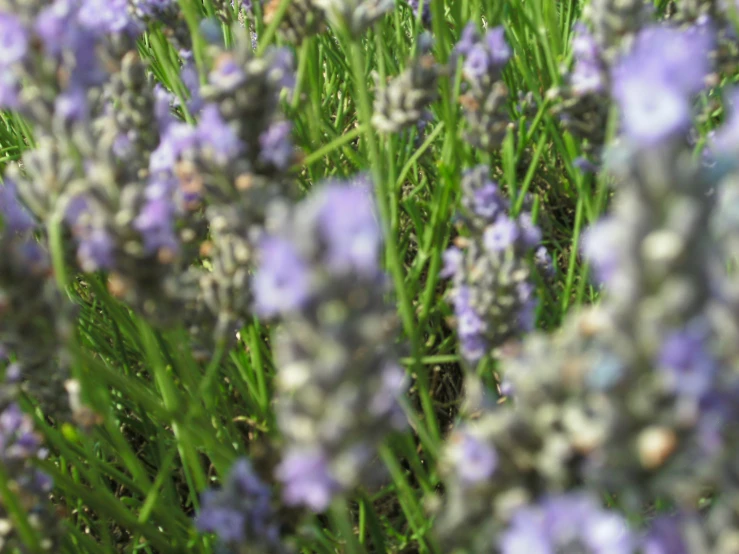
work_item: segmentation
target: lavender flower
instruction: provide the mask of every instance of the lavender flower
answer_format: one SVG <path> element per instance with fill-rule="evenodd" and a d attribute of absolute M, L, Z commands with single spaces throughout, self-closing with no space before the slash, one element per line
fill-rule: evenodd
<path fill-rule="evenodd" d="M 58 548 L 62 536 L 62 532 L 53 509 L 47 498 L 51 490 L 51 481 L 48 476 L 34 468 L 32 464 L 34 459 L 43 459 L 47 453 L 42 449 L 39 436 L 35 433 L 31 418 L 22 412 L 17 404 L 11 403 L 4 406 L 0 414 L 0 461 L 9 480 L 9 489 L 18 497 L 29 512 L 28 521 L 38 538 L 39 545 L 43 551 L 53 551 Z M 26 546 L 16 532 L 4 501 L 0 499 L 0 548 L 9 551 L 24 551 Z"/>
<path fill-rule="evenodd" d="M 278 28 L 278 32 L 285 41 L 296 44 L 300 44 L 305 38 L 319 32 L 323 29 L 323 24 L 325 15 L 323 11 L 315 0 L 296 0 L 291 3 L 289 8 L 282 19 Z M 265 7 L 265 23 L 269 24 L 273 19 L 274 15 L 279 4 L 278 0 L 270 0 Z"/>
<path fill-rule="evenodd" d="M 625 134 L 631 139 L 640 143 L 653 144 L 660 141 L 665 137 L 685 132 L 691 117 L 690 98 L 705 86 L 705 79 L 710 70 L 709 53 L 713 45 L 712 37 L 706 29 L 693 28 L 682 31 L 663 27 L 651 27 L 642 31 L 637 38 L 634 47 L 613 69 L 613 94 L 621 109 Z"/>
<path fill-rule="evenodd" d="M 435 98 L 437 93 L 436 89 L 438 77 L 442 71 L 430 53 L 431 41 L 427 37 L 421 39 L 418 55 L 409 62 L 409 66 L 398 76 L 390 81 L 386 87 L 382 88 L 378 85 L 379 90 L 375 100 L 372 124 L 382 133 L 396 133 L 420 122 L 425 110 Z"/>
<path fill-rule="evenodd" d="M 64 301 L 51 277 L 51 266 L 47 252 L 35 240 L 29 231 L 12 233 L 7 227 L 0 236 L 0 341 L 7 352 L 11 352 L 15 358 L 15 382 L 0 386 L 0 403 L 6 396 L 8 387 L 12 392 L 20 387 L 32 397 L 38 400 L 43 411 L 49 416 L 58 420 L 69 419 L 69 406 L 63 385 L 68 375 L 69 361 L 65 346 L 69 340 L 71 331 L 68 323 L 72 314 L 71 306 Z M 10 399 L 14 398 L 15 393 L 10 393 Z"/>
<path fill-rule="evenodd" d="M 411 8 L 415 17 L 418 18 L 420 15 L 420 20 L 424 27 L 430 28 L 432 20 L 432 16 L 430 4 L 430 0 L 409 0 L 408 4 Z M 421 9 L 421 5 L 423 6 Z"/>
<path fill-rule="evenodd" d="M 463 357 L 470 363 L 475 363 L 488 353 L 494 352 L 506 342 L 517 337 L 533 325 L 531 309 L 536 305 L 532 287 L 526 285 L 531 275 L 527 259 L 539 246 L 540 235 L 526 213 L 514 219 L 506 215 L 507 203 L 500 194 L 497 185 L 487 177 L 489 170 L 484 166 L 479 166 L 463 175 L 463 204 L 465 211 L 463 215 L 472 236 L 461 240 L 462 249 L 452 248 L 445 253 L 446 263 L 443 276 L 452 278 L 452 286 L 449 295 L 454 306 Z"/>
<path fill-rule="evenodd" d="M 360 36 L 376 22 L 395 7 L 395 0 L 313 0 L 314 4 L 324 12 L 328 21 L 337 28 L 346 30 L 354 37 Z"/>
<path fill-rule="evenodd" d="M 282 324 L 275 338 L 276 363 L 278 368 L 276 409 L 278 425 L 288 445 L 276 475 L 284 483 L 284 498 L 288 503 L 306 505 L 316 511 L 324 510 L 335 496 L 361 483 L 371 484 L 377 446 L 391 430 L 404 427 L 405 417 L 397 401 L 405 387 L 404 373 L 395 360 L 395 316 L 384 298 L 386 282 L 378 263 L 381 244 L 379 226 L 375 218 L 369 182 L 361 178 L 351 185 L 334 181 L 325 184 L 309 198 L 292 209 L 285 207 L 277 209 L 269 221 L 270 236 L 261 250 L 261 263 L 254 280 L 257 309 L 280 317 Z"/>
<path fill-rule="evenodd" d="M 201 510 L 196 519 L 196 525 L 201 532 L 211 532 L 216 534 L 226 552 L 241 552 L 240 548 L 248 544 L 250 549 L 256 552 L 273 553 L 288 552 L 280 538 L 280 525 L 272 502 L 272 491 L 258 476 L 247 459 L 241 458 L 232 466 L 221 490 L 208 490 L 201 497 Z"/>
<path fill-rule="evenodd" d="M 27 31 L 20 20 L 12 14 L 8 13 L 0 13 L 0 52 L 0 67 L 4 72 L 8 70 L 9 66 L 23 59 L 28 49 L 28 44 L 29 40 Z"/>
<path fill-rule="evenodd" d="M 17 195 L 17 188 L 14 182 L 10 180 L 6 180 L 4 184 L 0 186 L 0 215 L 2 219 L 4 232 L 11 234 L 21 234 L 31 230 L 36 226 L 36 224 L 29 212 L 20 202 Z"/>
<path fill-rule="evenodd" d="M 307 265 L 294 248 L 291 243 L 286 240 L 274 237 L 266 237 L 260 246 L 261 260 L 259 269 L 254 277 L 254 290 L 256 298 L 256 304 L 255 308 L 260 315 L 270 317 L 278 314 L 300 309 L 310 296 L 310 284 L 307 273 L 308 269 Z"/>
<path fill-rule="evenodd" d="M 504 108 L 508 98 L 508 90 L 502 79 L 502 72 L 512 53 L 505 39 L 502 27 L 489 30 L 484 37 L 480 36 L 472 22 L 464 30 L 460 42 L 455 48 L 456 55 L 464 57 L 463 73 L 468 92 L 460 98 L 464 111 L 467 127 L 465 139 L 477 148 L 490 151 L 498 147 L 505 136 L 511 118 Z"/>
<path fill-rule="evenodd" d="M 537 506 L 519 509 L 514 515 L 510 525 L 500 539 L 501 554 L 517 554 L 522 552 L 553 553 L 564 551 L 591 554 L 632 554 L 634 550 L 634 541 L 623 519 L 617 514 L 603 510 L 595 499 L 585 494 L 571 494 L 543 499 Z"/>

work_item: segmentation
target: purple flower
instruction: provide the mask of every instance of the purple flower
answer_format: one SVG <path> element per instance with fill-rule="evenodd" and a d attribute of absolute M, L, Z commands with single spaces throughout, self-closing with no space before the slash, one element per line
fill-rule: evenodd
<path fill-rule="evenodd" d="M 164 172 L 170 172 L 178 159 L 183 153 L 196 151 L 198 144 L 198 138 L 202 139 L 198 129 L 184 123 L 172 123 L 167 128 L 165 133 L 162 137 L 159 145 L 152 153 L 150 157 L 149 168 L 151 173 Z"/>
<path fill-rule="evenodd" d="M 19 97 L 20 86 L 14 74 L 9 71 L 0 71 L 0 108 L 5 109 L 16 109 L 19 105 Z"/>
<path fill-rule="evenodd" d="M 581 22 L 577 22 L 574 26 L 574 36 L 572 41 L 572 45 L 574 57 L 578 60 L 584 60 L 593 61 L 600 58 L 600 49 L 596 41 L 586 26 Z"/>
<path fill-rule="evenodd" d="M 59 95 L 55 100 L 55 113 L 63 120 L 68 123 L 81 121 L 85 119 L 87 112 L 87 97 L 83 89 L 76 87 Z"/>
<path fill-rule="evenodd" d="M 368 185 L 360 184 L 352 186 L 337 185 L 331 184 L 325 185 L 316 199 L 319 204 L 318 226 L 327 249 L 326 255 L 329 266 L 339 271 L 351 270 L 372 275 L 378 271 L 378 261 L 382 240 L 382 234 L 375 215 L 373 200 Z"/>
<path fill-rule="evenodd" d="M 271 503 L 272 495 L 270 488 L 255 473 L 250 462 L 245 458 L 240 458 L 231 468 L 222 489 L 204 491 L 201 500 L 201 510 L 196 519 L 196 526 L 201 531 L 215 533 L 221 542 L 233 546 L 249 543 L 258 550 L 263 551 L 257 545 L 270 545 L 265 551 L 275 552 L 279 551 L 279 525 Z"/>
<path fill-rule="evenodd" d="M 35 435 L 32 420 L 22 412 L 18 404 L 12 403 L 0 414 L 0 460 L 4 461 L 29 459 L 38 455 L 41 444 L 39 438 Z"/>
<path fill-rule="evenodd" d="M 486 219 L 491 222 L 495 220 L 496 216 L 506 209 L 506 203 L 500 194 L 498 186 L 493 181 L 488 181 L 481 187 L 475 190 L 472 197 L 472 206 L 475 214 Z"/>
<path fill-rule="evenodd" d="M 76 10 L 70 0 L 57 0 L 50 5 L 41 10 L 36 18 L 35 27 L 36 32 L 41 39 L 47 52 L 55 56 L 63 50 L 71 47 L 75 44 L 77 36 L 80 30 L 75 20 Z"/>
<path fill-rule="evenodd" d="M 216 534 L 220 540 L 227 543 L 231 542 L 240 543 L 245 540 L 244 526 L 245 522 L 245 516 L 236 510 L 228 507 L 212 506 L 215 502 L 216 494 L 212 491 L 207 491 L 201 496 L 202 510 L 196 521 L 197 528 L 203 532 L 211 532 Z"/>
<path fill-rule="evenodd" d="M 144 205 L 141 211 L 134 221 L 133 226 L 142 236 L 146 252 L 151 254 L 162 250 L 177 251 L 179 245 L 174 229 L 173 222 L 175 209 L 170 200 L 163 197 L 149 199 Z"/>
<path fill-rule="evenodd" d="M 79 239 L 79 243 L 77 252 L 77 256 L 81 269 L 85 272 L 91 272 L 110 269 L 114 268 L 115 256 L 115 245 L 108 232 L 103 229 L 93 228 L 86 231 Z"/>
<path fill-rule="evenodd" d="M 133 18 L 128 6 L 128 0 L 83 0 L 78 17 L 81 24 L 85 27 L 98 33 L 135 33 L 140 30 L 140 26 Z"/>
<path fill-rule="evenodd" d="M 739 88 L 734 88 L 727 96 L 725 103 L 728 104 L 728 116 L 725 122 L 715 133 L 715 135 L 711 141 L 712 150 L 719 154 L 728 155 L 733 155 L 739 148 Z"/>
<path fill-rule="evenodd" d="M 274 237 L 267 237 L 262 242 L 260 249 L 261 257 L 259 267 L 253 279 L 253 286 L 255 298 L 255 309 L 259 315 L 268 317 L 298 309 L 309 299 L 310 287 L 308 280 L 308 267 L 289 241 Z"/>
<path fill-rule="evenodd" d="M 459 41 L 455 47 L 455 51 L 461 55 L 467 56 L 476 43 L 479 41 L 479 34 L 476 25 L 473 23 L 468 23 L 463 30 Z"/>
<path fill-rule="evenodd" d="M 462 354 L 466 360 L 473 363 L 478 361 L 483 357 L 487 350 L 487 345 L 483 335 L 487 328 L 485 321 L 475 310 L 470 301 L 470 290 L 465 286 L 461 286 L 453 289 L 453 301 L 457 323 L 457 330 L 459 335 Z"/>
<path fill-rule="evenodd" d="M 710 53 L 715 39 L 710 29 L 699 27 L 681 30 L 659 25 L 643 30 L 639 35 L 633 48 L 613 69 L 613 93 L 621 109 L 624 129 L 629 138 L 645 145 L 651 145 L 677 133 L 684 132 L 689 124 L 691 114 L 690 97 L 705 88 L 705 80 L 711 69 Z"/>
<path fill-rule="evenodd" d="M 583 95 L 604 92 L 606 87 L 606 76 L 602 68 L 598 63 L 587 60 L 577 60 L 570 76 L 570 82 L 573 92 L 577 95 Z"/>
<path fill-rule="evenodd" d="M 621 229 L 617 222 L 611 219 L 604 218 L 584 232 L 582 238 L 582 251 L 585 258 L 589 261 L 593 268 L 595 276 L 598 281 L 607 285 L 613 283 L 614 279 L 618 272 L 621 260 Z"/>
<path fill-rule="evenodd" d="M 10 13 L 0 13 L 0 68 L 4 72 L 8 71 L 8 66 L 21 60 L 26 54 L 28 47 L 28 34 L 22 23 L 17 17 Z"/>
<path fill-rule="evenodd" d="M 680 91 L 687 96 L 695 94 L 706 88 L 706 78 L 712 70 L 711 52 L 715 43 L 714 31 L 708 26 L 697 25 L 683 30 L 663 25 L 658 25 L 647 28 L 640 32 L 632 49 L 624 62 L 626 66 L 636 70 L 643 76 L 651 75 Z"/>
<path fill-rule="evenodd" d="M 283 171 L 287 169 L 292 161 L 294 152 L 292 143 L 290 139 L 292 124 L 287 121 L 279 121 L 270 125 L 267 130 L 260 135 L 259 140 L 261 150 L 259 156 L 260 160 L 266 163 L 271 164 L 278 169 Z"/>
<path fill-rule="evenodd" d="M 691 121 L 691 110 L 689 99 L 677 88 L 666 83 L 657 75 L 643 75 L 622 67 L 614 77 L 614 95 L 621 109 L 623 128 L 628 137 L 638 143 L 647 146 L 652 146 L 671 136 L 687 131 Z"/>
<path fill-rule="evenodd" d="M 700 398 L 711 390 L 715 374 L 717 370 L 717 363 L 707 347 L 707 331 L 702 325 L 694 324 L 668 334 L 663 343 L 658 358 L 659 367 L 667 379 L 669 384 L 677 394 L 695 398 Z"/>
<path fill-rule="evenodd" d="M 190 97 L 187 106 L 189 110 L 192 114 L 196 114 L 201 111 L 204 105 L 200 90 L 200 81 L 197 68 L 192 58 L 188 58 L 183 65 L 180 73 L 182 81 L 189 93 Z M 180 101 L 176 99 L 178 103 Z"/>
<path fill-rule="evenodd" d="M 35 227 L 35 222 L 25 207 L 20 202 L 17 195 L 17 187 L 13 181 L 6 180 L 4 185 L 0 185 L 0 213 L 5 231 L 11 233 L 22 233 L 30 230 Z"/>
<path fill-rule="evenodd" d="M 522 238 L 525 245 L 531 248 L 535 248 L 540 244 L 542 237 L 541 229 L 533 222 L 533 218 L 531 214 L 527 212 L 525 212 L 519 215 L 518 221 L 520 228 Z"/>
<path fill-rule="evenodd" d="M 229 55 L 220 57 L 217 61 L 214 68 L 209 74 L 208 78 L 210 83 L 219 89 L 221 89 L 225 92 L 235 90 L 243 83 L 246 78 L 244 70 L 234 57 Z"/>
<path fill-rule="evenodd" d="M 440 274 L 442 278 L 448 278 L 452 277 L 460 271 L 464 258 L 463 252 L 459 248 L 453 247 L 449 247 L 442 255 L 443 263 L 443 267 Z"/>
<path fill-rule="evenodd" d="M 677 517 L 660 517 L 652 521 L 647 534 L 643 539 L 642 550 L 643 554 L 689 554 L 689 551 L 682 536 L 682 528 L 683 522 Z"/>
<path fill-rule="evenodd" d="M 406 373 L 396 362 L 388 362 L 382 371 L 382 375 L 381 386 L 372 399 L 369 406 L 370 411 L 374 416 L 381 417 L 388 416 L 391 423 L 396 429 L 403 430 L 407 425 L 407 419 L 404 411 L 398 402 L 398 398 L 402 396 L 406 389 L 407 385 Z"/>
<path fill-rule="evenodd" d="M 485 42 L 489 51 L 492 63 L 500 67 L 504 66 L 509 60 L 512 54 L 511 49 L 505 39 L 505 31 L 503 26 L 499 26 L 487 32 L 485 36 Z"/>
<path fill-rule="evenodd" d="M 203 108 L 200 120 L 197 129 L 197 137 L 202 147 L 207 150 L 216 162 L 222 165 L 226 164 L 240 154 L 243 150 L 244 146 L 236 134 L 226 122 L 222 118 L 217 106 L 213 104 L 209 104 Z"/>
<path fill-rule="evenodd" d="M 489 479 L 494 473 L 498 463 L 498 456 L 494 448 L 485 442 L 480 440 L 465 430 L 460 430 L 453 434 L 449 443 L 448 455 L 462 483 L 466 485 L 473 485 Z"/>
<path fill-rule="evenodd" d="M 324 511 L 330 504 L 334 496 L 340 490 L 340 486 L 331 475 L 328 467 L 326 457 L 319 451 L 293 450 L 288 452 L 276 470 L 276 476 L 283 484 L 283 499 L 289 505 L 304 505 L 316 512 Z"/>
<path fill-rule="evenodd" d="M 487 74 L 490 68 L 490 61 L 488 52 L 482 44 L 478 43 L 471 47 L 466 57 L 464 67 L 465 76 L 470 79 L 474 80 L 478 80 Z"/>
<path fill-rule="evenodd" d="M 505 250 L 514 244 L 519 237 L 520 231 L 516 221 L 506 216 L 501 216 L 496 219 L 495 223 L 487 227 L 484 233 L 483 240 L 485 247 L 492 252 L 499 252 Z"/>
<path fill-rule="evenodd" d="M 294 90 L 296 82 L 296 78 L 294 66 L 294 57 L 292 52 L 289 48 L 281 47 L 269 47 L 266 52 L 266 56 L 270 62 L 270 77 L 276 84 L 279 91 L 285 89 L 290 93 Z"/>
<path fill-rule="evenodd" d="M 604 510 L 595 499 L 586 494 L 572 493 L 564 495 L 546 498 L 537 505 L 519 509 L 514 515 L 509 526 L 500 539 L 501 554 L 558 554 L 562 552 L 576 552 L 586 554 L 634 554 L 634 541 L 623 518 L 615 513 Z"/>

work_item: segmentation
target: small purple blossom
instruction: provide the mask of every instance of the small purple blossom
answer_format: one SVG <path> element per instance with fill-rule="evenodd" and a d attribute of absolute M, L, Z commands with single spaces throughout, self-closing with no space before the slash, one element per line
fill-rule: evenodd
<path fill-rule="evenodd" d="M 634 541 L 623 518 L 616 513 L 604 510 L 595 499 L 585 494 L 571 493 L 571 494 L 546 498 L 537 505 L 519 509 L 514 515 L 509 527 L 502 535 L 500 541 L 501 554 L 558 554 L 562 552 L 576 552 L 586 554 L 634 554 Z"/>
<path fill-rule="evenodd" d="M 451 278 L 461 270 L 464 259 L 464 254 L 458 247 L 450 247 L 442 254 L 443 266 L 440 276 L 443 278 Z"/>
<path fill-rule="evenodd" d="M 91 272 L 102 270 L 113 269 L 115 262 L 115 245 L 113 239 L 106 230 L 97 228 L 92 228 L 85 231 L 78 239 L 79 241 L 77 253 L 77 258 L 81 268 L 85 272 Z"/>
<path fill-rule="evenodd" d="M 201 499 L 201 509 L 195 522 L 199 531 L 215 533 L 221 542 L 230 546 L 249 544 L 254 547 L 261 544 L 270 547 L 268 551 L 273 552 L 281 551 L 279 526 L 275 512 L 272 506 L 272 493 L 268 485 L 261 480 L 254 470 L 250 462 L 244 457 L 234 463 L 230 470 L 223 487 L 219 490 L 209 490 L 204 492 Z"/>
<path fill-rule="evenodd" d="M 137 32 L 141 29 L 137 21 L 134 20 L 128 6 L 128 0 L 83 0 L 82 4 L 79 11 L 79 21 L 85 27 L 99 33 L 128 33 L 133 34 Z"/>
<path fill-rule="evenodd" d="M 142 236 L 145 250 L 149 253 L 165 250 L 176 252 L 179 244 L 176 235 L 173 222 L 175 212 L 175 208 L 169 199 L 161 197 L 150 199 L 146 202 L 141 211 L 134 221 L 134 227 Z"/>
<path fill-rule="evenodd" d="M 0 71 L 0 108 L 5 109 L 16 109 L 19 105 L 19 99 L 20 85 L 13 73 L 9 71 Z"/>
<path fill-rule="evenodd" d="M 260 135 L 259 140 L 261 150 L 259 156 L 262 161 L 272 165 L 278 169 L 284 171 L 289 167 L 293 159 L 294 151 L 290 137 L 292 129 L 292 124 L 287 121 L 278 121 L 269 126 L 267 130 Z"/>
<path fill-rule="evenodd" d="M 475 214 L 492 222 L 500 214 L 506 209 L 507 204 L 500 194 L 498 186 L 494 182 L 490 181 L 485 183 L 482 187 L 474 191 L 472 198 L 472 206 Z"/>
<path fill-rule="evenodd" d="M 457 329 L 460 340 L 460 346 L 463 356 L 469 361 L 473 363 L 479 361 L 485 354 L 487 350 L 487 345 L 483 335 L 486 330 L 487 326 L 484 320 L 475 310 L 470 302 L 470 290 L 466 287 L 462 286 L 457 289 L 453 298 L 454 309 L 457 320 Z"/>
<path fill-rule="evenodd" d="M 643 554 L 689 554 L 689 551 L 682 536 L 682 525 L 684 524 L 679 517 L 668 517 L 664 516 L 656 519 L 651 522 L 648 532 L 643 540 L 642 547 Z"/>
<path fill-rule="evenodd" d="M 505 250 L 513 245 L 520 235 L 520 230 L 515 220 L 505 216 L 501 216 L 496 219 L 496 221 L 485 230 L 483 240 L 485 247 L 491 251 L 495 251 L 499 252 Z"/>
<path fill-rule="evenodd" d="M 253 284 L 255 299 L 255 308 L 258 314 L 267 317 L 298 309 L 309 299 L 310 285 L 308 281 L 308 267 L 290 242 L 276 237 L 265 237 L 260 246 L 261 260 L 257 271 L 254 276 Z"/>
<path fill-rule="evenodd" d="M 592 266 L 597 280 L 607 285 L 613 283 L 614 279 L 618 272 L 621 260 L 621 232 L 617 222 L 611 219 L 605 218 L 586 230 L 582 238 L 582 253 Z"/>
<path fill-rule="evenodd" d="M 4 226 L 5 231 L 11 233 L 22 233 L 30 230 L 35 227 L 35 223 L 29 212 L 21 203 L 17 195 L 17 187 L 13 181 L 6 180 L 4 185 L 0 185 L 0 217 Z"/>
<path fill-rule="evenodd" d="M 488 53 L 485 47 L 480 42 L 471 47 L 467 53 L 464 65 L 465 76 L 470 79 L 480 79 L 487 74 L 490 68 L 490 61 Z"/>
<path fill-rule="evenodd" d="M 210 104 L 203 108 L 200 120 L 197 129 L 197 139 L 202 149 L 207 150 L 211 157 L 219 164 L 224 165 L 231 161 L 243 151 L 244 146 L 234 131 L 222 117 L 216 105 Z"/>
<path fill-rule="evenodd" d="M 644 146 L 652 146 L 671 136 L 687 131 L 691 121 L 691 110 L 688 98 L 679 90 L 660 80 L 658 76 L 641 75 L 623 68 L 622 73 L 615 77 L 614 95 L 621 109 L 624 131 L 629 138 Z"/>
<path fill-rule="evenodd" d="M 304 505 L 316 512 L 324 511 L 328 507 L 340 488 L 339 484 L 333 479 L 330 472 L 327 459 L 322 453 L 315 451 L 294 450 L 288 451 L 276 471 L 276 476 L 283 484 L 283 499 L 289 505 Z"/>
<path fill-rule="evenodd" d="M 711 69 L 710 52 L 713 46 L 714 38 L 710 29 L 697 27 L 681 30 L 659 25 L 645 29 L 640 33 L 632 50 L 617 63 L 613 70 L 613 94 L 621 109 L 624 129 L 628 137 L 640 144 L 652 145 L 670 136 L 686 131 L 691 119 L 691 96 L 701 91 L 705 86 L 705 80 Z"/>
<path fill-rule="evenodd" d="M 475 45 L 479 40 L 479 34 L 477 30 L 477 27 L 474 23 L 470 22 L 463 28 L 459 41 L 455 47 L 455 52 L 463 56 L 467 56 Z"/>
<path fill-rule="evenodd" d="M 510 59 L 512 52 L 510 47 L 505 39 L 505 31 L 503 26 L 498 26 L 488 31 L 483 39 L 486 44 L 492 61 L 492 63 L 500 67 L 504 66 Z"/>
<path fill-rule="evenodd" d="M 0 69 L 4 72 L 8 71 L 9 66 L 23 59 L 28 49 L 28 34 L 22 23 L 17 17 L 10 13 L 0 13 Z"/>
<path fill-rule="evenodd" d="M 725 122 L 715 133 L 711 141 L 711 150 L 719 154 L 731 156 L 735 154 L 739 149 L 739 88 L 734 88 L 726 97 L 725 102 L 727 105 L 728 116 Z"/>
<path fill-rule="evenodd" d="M 327 249 L 326 256 L 328 264 L 334 269 L 340 271 L 351 270 L 371 275 L 378 271 L 378 260 L 382 239 L 382 234 L 375 214 L 373 201 L 368 183 L 359 183 L 352 186 L 326 184 L 315 200 L 320 203 L 318 219 L 319 228 Z"/>
<path fill-rule="evenodd" d="M 703 326 L 695 324 L 668 334 L 663 343 L 658 358 L 658 366 L 663 372 L 670 386 L 680 395 L 696 398 L 700 398 L 711 390 L 718 364 L 706 345 L 707 333 Z"/>
<path fill-rule="evenodd" d="M 490 478 L 494 473 L 498 463 L 498 456 L 494 448 L 465 430 L 460 430 L 452 435 L 447 453 L 458 477 L 464 485 L 474 485 Z"/>

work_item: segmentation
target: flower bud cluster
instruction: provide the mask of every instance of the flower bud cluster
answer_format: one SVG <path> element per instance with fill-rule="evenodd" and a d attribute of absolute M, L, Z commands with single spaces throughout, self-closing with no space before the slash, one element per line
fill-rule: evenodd
<path fill-rule="evenodd" d="M 475 364 L 488 354 L 493 354 L 508 341 L 519 338 L 533 328 L 536 304 L 531 268 L 531 259 L 535 256 L 548 265 L 548 256 L 545 249 L 540 246 L 541 232 L 533 222 L 530 213 L 524 212 L 513 218 L 510 214 L 510 204 L 502 195 L 497 184 L 490 179 L 488 166 L 479 166 L 464 173 L 462 183 L 463 193 L 461 218 L 471 236 L 459 237 L 456 244 L 444 253 L 445 265 L 442 275 L 453 279 L 449 297 L 453 305 L 462 355 L 468 363 Z"/>
<path fill-rule="evenodd" d="M 293 208 L 285 207 L 274 212 L 270 233 L 261 240 L 259 269 L 254 277 L 255 306 L 264 317 L 279 316 L 281 324 L 275 339 L 277 422 L 287 444 L 276 476 L 284 484 L 283 497 L 288 504 L 302 504 L 316 511 L 325 510 L 335 495 L 361 484 L 371 484 L 377 446 L 391 430 L 404 427 L 405 417 L 397 401 L 405 388 L 405 371 L 399 366 L 394 344 L 398 333 L 395 311 L 385 298 L 387 291 L 385 276 L 378 265 L 382 236 L 374 211 L 370 185 L 364 177 L 348 184 L 337 182 L 325 183 L 307 199 Z"/>

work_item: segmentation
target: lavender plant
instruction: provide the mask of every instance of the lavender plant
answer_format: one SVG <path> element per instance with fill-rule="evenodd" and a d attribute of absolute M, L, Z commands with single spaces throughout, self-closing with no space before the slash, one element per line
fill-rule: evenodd
<path fill-rule="evenodd" d="M 335 496 L 360 484 L 371 484 L 377 468 L 377 448 L 389 431 L 405 427 L 405 417 L 397 400 L 405 389 L 405 377 L 393 345 L 396 332 L 395 316 L 384 299 L 386 281 L 377 261 L 383 238 L 374 212 L 370 183 L 364 176 L 347 183 L 332 181 L 324 184 L 316 193 L 293 209 L 277 208 L 269 235 L 263 238 L 260 250 L 261 264 L 254 278 L 256 308 L 262 316 L 280 316 L 281 328 L 275 339 L 275 360 L 278 368 L 276 406 L 277 424 L 287 444 L 276 475 L 283 484 L 283 498 L 289 504 L 303 504 L 316 511 L 325 510 Z"/>
<path fill-rule="evenodd" d="M 739 550 L 736 481 L 738 360 L 737 208 L 736 17 L 731 2 L 606 0 L 571 3 L 446 1 L 0 0 L 0 491 L 0 552 L 90 554 L 117 552 L 501 553 L 733 554 Z"/>

